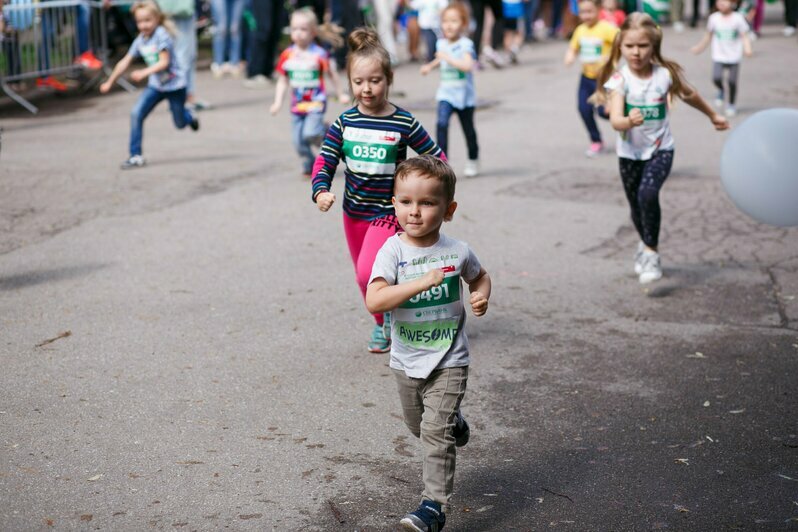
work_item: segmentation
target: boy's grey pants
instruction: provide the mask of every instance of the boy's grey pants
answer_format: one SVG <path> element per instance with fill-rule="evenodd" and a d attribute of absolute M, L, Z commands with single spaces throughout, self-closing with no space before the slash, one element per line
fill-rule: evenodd
<path fill-rule="evenodd" d="M 408 378 L 402 370 L 393 370 L 398 386 L 405 424 L 416 437 L 420 437 L 424 449 L 423 470 L 424 491 L 421 498 L 439 502 L 446 512 L 452 494 L 456 459 L 456 449 L 453 433 L 455 416 L 465 393 L 468 373 L 468 367 L 436 369 L 425 379 Z"/>

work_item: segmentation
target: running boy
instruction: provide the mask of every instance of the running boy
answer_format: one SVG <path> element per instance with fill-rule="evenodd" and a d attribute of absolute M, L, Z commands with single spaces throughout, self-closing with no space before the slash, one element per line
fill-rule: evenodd
<path fill-rule="evenodd" d="M 468 378 L 469 349 L 465 331 L 465 313 L 461 295 L 461 278 L 468 285 L 470 293 L 469 303 L 475 316 L 483 316 L 487 310 L 492 286 L 489 276 L 467 244 L 440 234 L 442 222 L 451 220 L 457 206 L 454 197 L 456 177 L 448 163 L 431 155 L 423 155 L 405 161 L 398 166 L 395 176 L 393 203 L 398 221 L 403 231 L 389 238 L 376 257 L 366 295 L 366 305 L 372 313 L 393 311 L 390 365 L 397 381 L 405 424 L 416 437 L 420 437 L 424 447 L 423 472 L 424 489 L 420 506 L 399 522 L 408 531 L 437 532 L 445 525 L 445 515 L 453 490 L 456 448 L 467 443 L 471 430 L 459 411 Z"/>

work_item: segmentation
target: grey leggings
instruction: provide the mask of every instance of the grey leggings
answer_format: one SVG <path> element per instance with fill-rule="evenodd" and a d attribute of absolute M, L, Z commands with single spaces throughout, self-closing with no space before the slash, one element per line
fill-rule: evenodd
<path fill-rule="evenodd" d="M 736 100 L 737 84 L 739 72 L 739 63 L 729 64 L 725 63 L 713 62 L 713 81 L 715 85 L 720 91 L 719 95 L 722 100 L 724 94 L 723 79 L 723 71 L 728 70 L 727 81 L 729 89 L 729 104 L 734 105 Z"/>

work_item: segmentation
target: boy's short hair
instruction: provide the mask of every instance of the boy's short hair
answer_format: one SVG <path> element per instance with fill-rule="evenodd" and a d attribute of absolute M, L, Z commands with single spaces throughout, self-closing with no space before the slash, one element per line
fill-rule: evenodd
<path fill-rule="evenodd" d="M 415 173 L 428 177 L 437 179 L 443 184 L 444 192 L 447 202 L 452 202 L 454 199 L 456 180 L 456 176 L 450 165 L 445 161 L 433 155 L 426 154 L 407 159 L 398 165 L 395 174 L 395 181 L 406 178 L 408 176 Z"/>

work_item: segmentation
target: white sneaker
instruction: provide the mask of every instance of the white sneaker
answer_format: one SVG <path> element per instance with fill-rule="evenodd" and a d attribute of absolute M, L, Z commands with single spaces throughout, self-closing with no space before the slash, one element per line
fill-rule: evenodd
<path fill-rule="evenodd" d="M 721 109 L 723 108 L 724 103 L 724 99 L 722 93 L 718 93 L 720 94 L 717 94 L 714 100 L 714 104 L 716 108 Z"/>
<path fill-rule="evenodd" d="M 661 279 L 663 274 L 660 263 L 660 257 L 658 253 L 647 249 L 643 251 L 641 259 L 641 272 L 639 275 L 639 282 L 642 284 L 646 284 Z"/>
<path fill-rule="evenodd" d="M 262 74 L 259 74 L 254 76 L 243 81 L 243 86 L 248 89 L 254 89 L 252 90 L 263 89 L 268 88 L 271 84 L 270 79 L 266 76 Z"/>
<path fill-rule="evenodd" d="M 685 25 L 682 21 L 677 21 L 673 23 L 673 28 L 676 33 L 683 33 L 685 29 Z"/>
<path fill-rule="evenodd" d="M 731 105 L 730 105 L 726 108 L 725 113 L 726 117 L 727 117 L 731 118 L 736 116 L 737 112 L 735 106 Z"/>
<path fill-rule="evenodd" d="M 220 79 L 223 77 L 224 73 L 222 66 L 216 63 L 212 63 L 210 67 L 210 69 L 214 79 Z"/>
<path fill-rule="evenodd" d="M 783 30 L 783 35 L 786 37 L 792 37 L 796 32 L 796 28 L 792 26 L 786 26 Z"/>
<path fill-rule="evenodd" d="M 645 249 L 644 243 L 642 241 L 638 243 L 637 249 L 634 256 L 634 270 L 635 274 L 640 275 L 643 269 L 642 262 L 642 256 Z"/>
<path fill-rule="evenodd" d="M 137 168 L 142 167 L 146 164 L 146 162 L 142 155 L 132 155 L 120 165 L 121 169 L 125 170 Z"/>
<path fill-rule="evenodd" d="M 479 164 L 478 160 L 468 160 L 465 165 L 464 170 L 464 177 L 474 177 L 478 176 L 479 172 Z"/>

